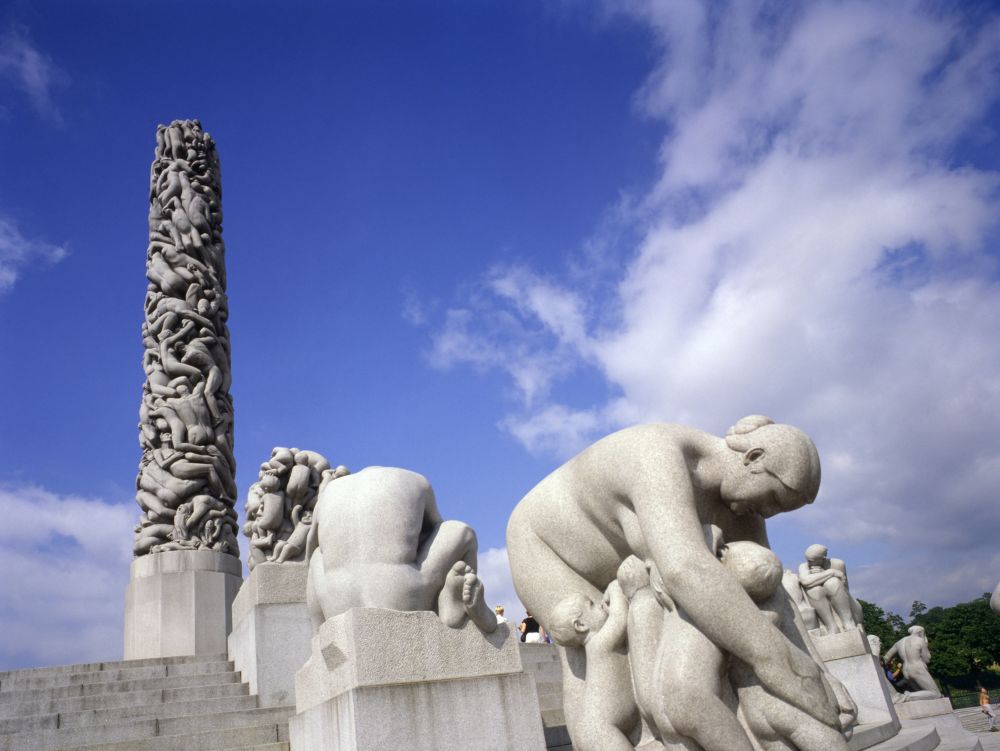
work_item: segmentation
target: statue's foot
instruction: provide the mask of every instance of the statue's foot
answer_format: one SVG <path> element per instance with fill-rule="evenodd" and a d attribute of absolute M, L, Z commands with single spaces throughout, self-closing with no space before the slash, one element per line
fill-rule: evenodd
<path fill-rule="evenodd" d="M 464 575 L 463 593 L 462 598 L 465 611 L 468 616 L 483 633 L 491 633 L 497 628 L 497 620 L 495 612 L 486 604 L 484 586 L 480 578 L 471 570 Z"/>
<path fill-rule="evenodd" d="M 449 627 L 456 628 L 460 627 L 468 617 L 463 600 L 463 593 L 466 574 L 472 572 L 472 568 L 465 561 L 458 561 L 451 567 L 446 576 L 444 585 L 438 597 L 438 614 L 442 622 Z"/>

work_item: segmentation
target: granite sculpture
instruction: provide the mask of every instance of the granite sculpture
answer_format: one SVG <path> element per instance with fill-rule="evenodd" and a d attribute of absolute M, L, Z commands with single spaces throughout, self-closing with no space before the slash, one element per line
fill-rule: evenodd
<path fill-rule="evenodd" d="M 846 566 L 841 559 L 829 558 L 827 546 L 815 544 L 808 547 L 805 552 L 805 562 L 799 565 L 797 579 L 805 595 L 805 603 L 811 606 L 819 623 L 828 634 L 840 633 L 845 630 L 859 628 L 863 620 L 860 604 L 850 595 Z"/>
<path fill-rule="evenodd" d="M 142 453 L 136 484 L 136 499 L 143 512 L 135 529 L 134 555 L 138 556 L 171 550 L 206 549 L 238 556 L 235 475 L 229 341 L 219 162 L 214 142 L 197 120 L 179 120 L 157 128 L 157 143 L 150 179 L 149 243 L 147 252 L 143 366 L 146 376 L 140 408 L 139 437 Z"/>
<path fill-rule="evenodd" d="M 305 556 L 308 565 L 307 602 L 315 633 L 329 619 L 358 607 L 406 611 L 434 611 L 447 626 L 458 628 L 470 619 L 482 632 L 489 633 L 498 627 L 495 612 L 486 604 L 484 586 L 476 573 L 478 544 L 474 529 L 461 522 L 441 519 L 432 487 L 425 477 L 409 470 L 385 467 L 369 467 L 324 486 L 314 507 Z"/>
<path fill-rule="evenodd" d="M 244 535 L 249 538 L 250 548 L 248 566 L 251 571 L 261 562 L 304 562 L 308 534 L 312 521 L 313 512 L 320 489 L 329 481 L 350 473 L 343 465 L 333 469 L 325 457 L 317 452 L 295 448 L 275 447 L 268 461 L 261 464 L 257 481 L 249 487 L 245 509 Z"/>
<path fill-rule="evenodd" d="M 733 550 L 743 542 L 767 549 L 766 518 L 814 501 L 820 484 L 820 463 L 813 443 L 802 431 L 759 415 L 741 419 L 721 438 L 688 427 L 664 424 L 633 426 L 602 439 L 550 474 L 525 496 L 512 513 L 506 536 L 513 580 L 520 599 L 560 645 L 564 671 L 564 711 L 573 744 L 593 734 L 594 691 L 619 705 L 612 748 L 633 748 L 643 732 L 662 740 L 696 737 L 705 751 L 753 748 L 750 735 L 764 743 L 796 724 L 807 725 L 830 748 L 847 748 L 843 736 L 855 719 L 856 708 L 841 684 L 824 671 L 782 580 L 780 565 L 773 558 L 750 577 L 733 570 L 717 554 L 724 539 Z M 596 639 L 612 623 L 609 640 L 620 651 L 617 585 L 628 602 L 627 661 L 610 670 L 612 690 L 591 686 L 590 662 L 597 647 L 588 648 L 588 633 Z M 733 705 L 768 706 L 743 725 Z M 726 681 L 718 674 L 719 654 L 741 668 Z M 635 696 L 624 691 L 626 671 L 631 669 Z M 713 723 L 700 722 L 707 701 L 713 708 Z M 818 748 L 819 741 L 799 738 L 799 749 Z M 634 562 L 621 568 L 634 555 L 651 583 L 646 585 Z M 683 691 L 657 690 L 666 677 Z M 639 715 L 629 714 L 626 699 L 641 708 Z M 707 536 L 703 524 L 718 527 Z M 683 675 L 702 676 L 684 683 Z"/>
<path fill-rule="evenodd" d="M 820 627 L 820 623 L 815 610 L 809 603 L 797 574 L 789 570 L 785 570 L 782 579 L 782 585 L 798 609 L 806 628 L 811 631 Z"/>
<path fill-rule="evenodd" d="M 1000 583 L 998 583 L 993 592 L 991 596 L 990 603 L 991 608 L 995 613 L 1000 614 Z"/>
<path fill-rule="evenodd" d="M 429 481 L 418 473 L 396 468 L 370 467 L 328 483 L 319 492 L 307 541 L 306 601 L 313 627 L 309 659 L 295 674 L 296 715 L 288 720 L 291 747 L 308 751 L 380 751 L 387 748 L 405 748 L 417 751 L 544 751 L 545 739 L 534 679 L 523 671 L 518 641 L 509 623 L 499 623 L 495 611 L 486 604 L 484 586 L 477 574 L 477 537 L 467 524 L 442 519 Z M 290 568 L 263 563 L 257 570 Z"/>
<path fill-rule="evenodd" d="M 919 698 L 937 698 L 941 696 L 936 684 L 930 674 L 927 665 L 931 658 L 928 642 L 924 628 L 915 624 L 908 629 L 908 636 L 904 637 L 895 643 L 891 649 L 885 654 L 884 659 L 887 663 L 896 656 L 902 661 L 902 671 L 911 692 L 927 692 L 921 694 Z"/>

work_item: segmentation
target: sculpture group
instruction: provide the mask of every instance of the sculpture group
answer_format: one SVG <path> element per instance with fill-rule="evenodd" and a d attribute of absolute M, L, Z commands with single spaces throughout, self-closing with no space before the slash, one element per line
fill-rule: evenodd
<path fill-rule="evenodd" d="M 257 481 L 249 488 L 245 509 L 244 533 L 248 539 L 250 547 L 248 565 L 250 571 L 261 562 L 302 562 L 305 556 L 306 544 L 318 495 L 329 481 L 348 474 L 347 468 L 341 465 L 334 469 L 326 458 L 318 452 L 294 448 L 274 447 L 268 461 L 261 464 Z"/>
<path fill-rule="evenodd" d="M 158 127 L 156 152 L 151 171 L 145 319 L 142 327 L 145 379 L 140 410 L 139 439 L 143 451 L 136 483 L 138 503 L 143 512 L 135 531 L 134 553 L 138 556 L 167 550 L 205 548 L 238 556 L 236 502 L 229 342 L 219 168 L 214 142 L 195 119 Z"/>
<path fill-rule="evenodd" d="M 196 119 L 159 126 L 151 177 L 140 438 L 142 454 L 136 485 L 140 516 L 126 614 L 126 651 L 142 657 L 152 611 L 160 624 L 154 652 L 173 635 L 178 607 L 194 609 L 181 651 L 213 629 L 228 640 L 230 658 L 254 671 L 250 683 L 278 703 L 294 695 L 298 713 L 289 726 L 299 751 L 394 747 L 483 749 L 539 747 L 542 735 L 534 684 L 524 673 L 514 635 L 487 604 L 473 528 L 442 516 L 428 479 L 405 469 L 371 466 L 353 474 L 312 450 L 276 446 L 247 492 L 243 530 L 248 540 L 251 577 L 240 593 L 230 366 L 219 166 L 213 142 Z M 507 529 L 507 550 L 517 594 L 559 646 L 566 723 L 576 751 L 684 748 L 690 751 L 843 751 L 863 713 L 894 715 L 891 703 L 940 698 L 929 672 L 927 636 L 916 626 L 885 655 L 900 658 L 910 691 L 894 693 L 873 661 L 882 645 L 863 635 L 860 604 L 850 595 L 846 566 L 822 545 L 811 545 L 797 571 L 787 571 L 769 547 L 765 520 L 815 501 L 821 476 L 817 450 L 805 432 L 753 414 L 736 422 L 723 438 L 677 424 L 638 425 L 604 437 L 546 477 L 514 507 Z M 472 747 L 467 732 L 443 727 L 417 742 L 423 718 L 458 707 L 503 724 L 507 736 Z M 203 605 L 217 589 L 226 592 L 221 619 Z M 850 696 L 846 668 L 875 689 Z M 280 622 L 292 645 L 264 632 L 270 621 Z M 838 642 L 827 654 L 816 645 L 821 638 Z"/>
<path fill-rule="evenodd" d="M 782 568 L 768 548 L 765 519 L 813 501 L 820 485 L 820 464 L 814 445 L 803 432 L 759 415 L 739 420 L 723 438 L 677 425 L 644 425 L 622 430 L 594 444 L 543 480 L 515 507 L 507 531 L 508 552 L 518 596 L 563 648 L 565 718 L 575 746 L 581 749 L 633 749 L 646 737 L 713 751 L 752 751 L 754 744 L 788 744 L 803 751 L 843 749 L 857 711 L 846 691 L 816 657 L 798 612 L 781 584 Z"/>

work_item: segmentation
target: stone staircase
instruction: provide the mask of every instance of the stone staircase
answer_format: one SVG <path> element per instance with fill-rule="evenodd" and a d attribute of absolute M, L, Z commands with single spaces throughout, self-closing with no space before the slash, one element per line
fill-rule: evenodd
<path fill-rule="evenodd" d="M 520 648 L 521 660 L 525 672 L 533 677 L 538 695 L 542 718 L 547 749 L 569 749 L 571 741 L 565 726 L 562 703 L 562 671 L 557 649 L 554 645 L 521 643 Z"/>
<path fill-rule="evenodd" d="M 220 751 L 224 749 L 251 749 L 255 751 L 289 751 L 287 719 L 295 712 L 293 707 L 261 708 L 225 655 L 202 657 L 178 657 L 84 664 L 3 672 L 0 676 L 0 751 L 44 751 L 67 748 L 82 751 Z"/>
<path fill-rule="evenodd" d="M 955 710 L 954 713 L 966 730 L 977 733 L 989 732 L 987 716 L 981 712 L 977 704 L 977 706 Z M 996 727 L 1000 727 L 1000 722 L 998 722 Z"/>

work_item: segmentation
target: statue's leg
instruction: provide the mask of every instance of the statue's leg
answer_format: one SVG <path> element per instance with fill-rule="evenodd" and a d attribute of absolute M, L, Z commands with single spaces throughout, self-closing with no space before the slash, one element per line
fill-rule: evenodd
<path fill-rule="evenodd" d="M 466 572 L 474 572 L 477 561 L 477 540 L 474 530 L 463 523 L 455 521 L 446 521 L 439 524 L 426 538 L 417 553 L 416 566 L 420 573 L 422 593 L 420 599 L 426 609 L 435 609 L 445 624 L 454 627 L 461 625 L 467 617 L 462 598 Z"/>
<path fill-rule="evenodd" d="M 839 633 L 841 630 L 836 619 L 825 589 L 821 586 L 817 586 L 806 590 L 806 595 L 809 602 L 812 605 L 821 624 L 826 627 L 828 633 Z"/>
<path fill-rule="evenodd" d="M 829 596 L 829 600 L 844 629 L 849 630 L 857 627 L 852 608 L 851 596 L 841 580 L 835 578 L 827 581 L 823 586 Z"/>
<path fill-rule="evenodd" d="M 922 666 L 910 670 L 907 679 L 910 683 L 914 685 L 920 690 L 931 691 L 939 694 L 937 686 L 927 669 Z"/>
<path fill-rule="evenodd" d="M 848 742 L 839 731 L 819 722 L 812 718 L 802 713 L 801 720 L 791 731 L 788 736 L 792 743 L 792 747 L 802 751 L 848 751 L 849 747 Z"/>

